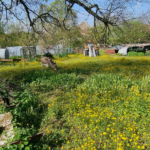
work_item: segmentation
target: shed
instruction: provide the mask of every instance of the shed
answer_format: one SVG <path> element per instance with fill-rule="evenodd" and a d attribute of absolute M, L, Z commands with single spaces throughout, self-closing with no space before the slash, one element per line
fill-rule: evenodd
<path fill-rule="evenodd" d="M 9 55 L 12 56 L 20 56 L 20 49 L 23 47 L 21 46 L 15 46 L 11 47 L 7 47 L 5 48 L 9 51 Z"/>
<path fill-rule="evenodd" d="M 124 47 L 120 49 L 119 49 L 118 53 L 119 53 L 123 55 L 127 55 L 127 53 L 128 47 Z"/>
<path fill-rule="evenodd" d="M 31 58 L 31 56 L 37 57 L 36 56 L 36 47 L 34 46 L 26 46 L 24 47 L 23 47 L 20 49 L 21 55 L 24 59 L 26 57 Z"/>
<path fill-rule="evenodd" d="M 106 54 L 115 54 L 115 50 L 111 49 L 113 50 L 106 50 Z"/>
<path fill-rule="evenodd" d="M 6 49 L 0 49 L 0 58 L 3 59 L 9 59 L 9 51 Z"/>

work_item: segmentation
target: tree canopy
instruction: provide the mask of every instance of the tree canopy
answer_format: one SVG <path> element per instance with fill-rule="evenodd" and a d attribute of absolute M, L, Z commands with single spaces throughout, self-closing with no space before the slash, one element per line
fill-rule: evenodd
<path fill-rule="evenodd" d="M 62 20 L 54 13 L 54 9 L 53 7 L 49 7 L 49 9 L 45 9 L 44 11 L 39 11 L 42 6 L 51 2 L 51 0 L 10 0 L 8 1 L 4 0 L 0 0 L 0 10 L 1 18 L 5 19 L 7 21 L 12 17 L 14 17 L 23 22 L 24 14 L 27 14 L 28 19 L 30 23 L 30 26 L 34 27 L 38 21 L 43 21 L 48 23 L 52 23 L 58 26 L 62 26 L 61 25 L 65 26 L 68 16 L 72 14 L 75 4 L 76 6 L 84 8 L 88 13 L 94 17 L 95 22 L 98 21 L 102 22 L 107 28 L 109 26 L 107 25 L 116 26 L 120 21 L 128 19 L 132 14 L 131 8 L 135 3 L 139 1 L 141 2 L 141 0 L 107 0 L 103 1 L 97 0 L 62 0 L 63 3 L 66 9 L 65 8 L 66 13 Z M 147 2 L 149 2 L 149 0 L 142 0 L 142 3 Z M 58 10 L 61 11 L 63 10 Z"/>
<path fill-rule="evenodd" d="M 18 21 L 25 25 L 26 25 L 26 21 L 25 16 L 27 16 L 28 24 L 29 24 L 28 29 L 30 29 L 30 32 L 35 32 L 45 39 L 49 37 L 42 36 L 47 32 L 51 33 L 51 36 L 48 38 L 54 38 L 54 35 L 57 35 L 57 39 L 62 39 L 65 37 L 67 38 L 72 36 L 75 30 L 73 28 L 78 22 L 77 18 L 80 8 L 84 9 L 87 13 L 93 17 L 92 23 L 94 21 L 94 33 L 98 33 L 93 36 L 100 36 L 95 39 L 101 39 L 105 43 L 108 41 L 105 39 L 110 39 L 110 35 L 112 35 L 115 33 L 119 33 L 123 28 L 119 29 L 121 24 L 129 20 L 134 17 L 134 13 L 132 7 L 136 5 L 137 2 L 145 3 L 149 3 L 150 0 L 103 0 L 105 1 L 97 0 L 57 0 L 53 1 L 49 0 L 7 0 L 9 1 L 4 0 L 0 0 L 0 31 L 4 33 L 4 31 L 2 27 L 12 19 L 20 20 Z M 141 36 L 136 36 L 142 40 L 144 35 L 141 33 L 138 34 Z M 63 33 L 67 30 L 70 31 L 65 34 Z M 138 28 L 138 24 L 134 24 L 137 28 Z M 140 27 L 144 28 L 143 27 L 140 23 Z M 125 25 L 123 29 L 125 31 Z M 75 41 L 78 41 L 77 37 Z M 145 30 L 143 30 L 145 34 Z M 127 33 L 125 36 L 127 37 Z"/>

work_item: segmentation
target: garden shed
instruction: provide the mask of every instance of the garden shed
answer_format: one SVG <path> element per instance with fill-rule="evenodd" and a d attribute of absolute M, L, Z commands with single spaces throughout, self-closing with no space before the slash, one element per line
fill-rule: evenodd
<path fill-rule="evenodd" d="M 9 55 L 10 57 L 13 56 L 20 56 L 20 48 L 21 50 L 22 46 L 14 46 L 12 47 L 7 47 L 5 48 L 9 51 Z"/>
<path fill-rule="evenodd" d="M 115 50 L 111 49 L 113 50 L 106 50 L 106 54 L 115 54 Z"/>
<path fill-rule="evenodd" d="M 9 51 L 6 49 L 0 49 L 0 59 L 9 59 Z"/>
<path fill-rule="evenodd" d="M 120 49 L 119 49 L 118 53 L 119 53 L 123 55 L 127 55 L 127 53 L 128 47 L 124 47 Z"/>
<path fill-rule="evenodd" d="M 24 46 L 26 47 L 22 47 L 20 50 L 21 56 L 24 58 L 28 57 L 26 58 L 31 58 L 31 56 L 37 57 L 36 56 L 36 47 L 34 46 Z"/>

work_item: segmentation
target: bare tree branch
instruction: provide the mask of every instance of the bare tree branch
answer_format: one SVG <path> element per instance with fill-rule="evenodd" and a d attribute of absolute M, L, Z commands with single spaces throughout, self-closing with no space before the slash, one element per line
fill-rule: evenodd
<path fill-rule="evenodd" d="M 137 2 L 140 2 L 140 0 L 107 0 L 103 1 L 99 0 L 96 1 L 92 0 L 64 0 L 64 2 L 66 9 L 66 13 L 63 19 L 61 19 L 55 16 L 55 14 L 52 9 L 46 9 L 42 12 L 40 12 L 40 8 L 46 4 L 41 0 L 12 0 L 9 2 L 5 0 L 0 0 L 0 11 L 1 15 L 0 16 L 0 20 L 2 20 L 2 16 L 6 15 L 5 16 L 5 19 L 7 23 L 12 15 L 19 20 L 19 21 L 24 22 L 21 17 L 21 14 L 20 9 L 22 9 L 24 14 L 26 14 L 29 21 L 30 26 L 37 32 L 40 33 L 44 33 L 42 32 L 37 30 L 36 25 L 39 21 L 40 22 L 44 31 L 45 32 L 49 32 L 45 26 L 48 24 L 56 26 L 62 29 L 63 30 L 68 30 L 71 28 L 67 26 L 68 20 L 68 18 L 73 20 L 75 16 L 73 10 L 74 6 L 77 5 L 77 6 L 85 9 L 85 11 L 89 13 L 94 18 L 94 22 L 95 32 L 99 31 L 96 28 L 98 20 L 99 21 L 104 25 L 101 34 L 103 34 L 103 37 L 106 41 L 106 38 L 110 35 L 111 29 L 110 31 L 110 26 L 118 26 L 118 25 L 122 20 L 126 20 L 128 15 L 127 14 L 131 15 L 131 14 L 130 10 L 129 13 L 127 7 L 132 5 Z M 143 3 L 147 1 L 149 2 L 150 0 L 144 0 L 140 3 Z"/>

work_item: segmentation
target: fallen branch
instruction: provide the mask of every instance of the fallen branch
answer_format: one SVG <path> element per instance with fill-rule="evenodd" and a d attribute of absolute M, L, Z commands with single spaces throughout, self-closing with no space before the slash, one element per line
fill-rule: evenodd
<path fill-rule="evenodd" d="M 31 135 L 29 138 L 30 141 L 32 141 L 36 138 L 43 135 L 43 132 L 40 132 L 34 135 Z M 23 141 L 21 140 L 18 140 L 11 142 L 10 145 L 16 144 L 17 145 L 21 143 Z M 5 147 L 7 145 L 1 145 L 1 147 Z"/>
<path fill-rule="evenodd" d="M 22 103 L 17 103 L 13 105 L 7 105 L 6 108 L 14 107 Z"/>

